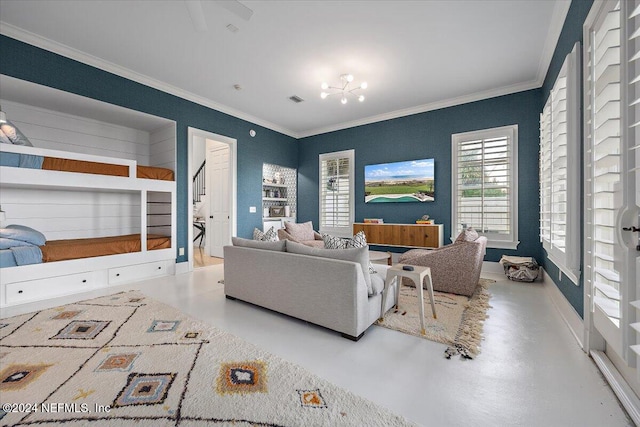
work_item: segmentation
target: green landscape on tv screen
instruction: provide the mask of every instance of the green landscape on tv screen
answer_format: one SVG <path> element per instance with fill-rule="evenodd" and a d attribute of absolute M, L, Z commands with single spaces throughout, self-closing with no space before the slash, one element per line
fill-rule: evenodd
<path fill-rule="evenodd" d="M 434 201 L 434 159 L 417 160 L 371 165 L 365 165 L 365 203 L 404 202 L 429 202 Z"/>

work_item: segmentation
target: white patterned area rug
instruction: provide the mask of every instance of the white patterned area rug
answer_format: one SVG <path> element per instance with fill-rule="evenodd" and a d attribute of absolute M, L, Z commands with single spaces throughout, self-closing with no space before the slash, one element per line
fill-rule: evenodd
<path fill-rule="evenodd" d="M 126 292 L 0 320 L 0 420 L 2 425 L 130 426 L 204 426 L 208 425 L 235 426 L 404 426 L 413 424 L 381 407 L 336 386 L 293 364 L 268 353 L 232 335 L 198 321 L 175 309 L 151 299 L 138 292 Z"/>
<path fill-rule="evenodd" d="M 376 321 L 376 325 L 403 332 L 412 335 L 448 345 L 444 356 L 448 358 L 458 354 L 464 358 L 471 359 L 479 354 L 484 321 L 487 317 L 487 311 L 490 307 L 488 287 L 494 280 L 481 278 L 472 297 L 458 295 L 435 291 L 434 295 L 437 319 L 433 318 L 430 302 L 429 293 L 424 289 L 423 296 L 426 335 L 421 334 L 420 318 L 417 292 L 415 287 L 401 286 L 399 300 L 399 309 L 393 308 L 386 313 L 382 322 Z"/>

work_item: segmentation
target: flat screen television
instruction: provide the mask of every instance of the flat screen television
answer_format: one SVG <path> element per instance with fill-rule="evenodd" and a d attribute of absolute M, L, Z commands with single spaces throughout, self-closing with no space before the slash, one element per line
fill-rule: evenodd
<path fill-rule="evenodd" d="M 429 202 L 434 201 L 434 158 L 417 160 L 369 165 L 365 165 L 365 203 L 408 202 Z"/>

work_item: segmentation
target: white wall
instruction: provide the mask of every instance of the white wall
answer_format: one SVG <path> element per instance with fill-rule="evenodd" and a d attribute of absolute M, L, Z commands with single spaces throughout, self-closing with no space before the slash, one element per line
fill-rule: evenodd
<path fill-rule="evenodd" d="M 1 105 L 8 118 L 32 143 L 36 147 L 135 160 L 144 165 L 150 165 L 150 136 L 148 132 L 48 110 L 4 100 L 0 100 Z"/>
<path fill-rule="evenodd" d="M 193 176 L 202 163 L 205 161 L 206 155 L 206 139 L 201 136 L 194 135 L 192 139 L 193 139 L 193 144 L 191 169 L 190 177 L 193 178 Z"/>
<path fill-rule="evenodd" d="M 176 145 L 176 128 L 174 123 L 165 127 L 156 130 L 150 133 L 150 137 L 148 149 L 150 154 L 149 163 L 143 163 L 147 165 L 166 168 L 173 170 L 175 173 L 176 167 L 175 149 Z"/>
<path fill-rule="evenodd" d="M 140 233 L 140 193 L 122 193 L 60 190 L 18 189 L 7 188 L 0 191 L 0 204 L 6 213 L 7 220 L 1 225 L 22 224 L 40 231 L 50 240 L 96 237 Z M 140 164 L 170 168 L 175 171 L 175 124 L 166 125 L 154 131 L 150 132 L 8 101 L 0 100 L 8 119 L 37 147 L 135 160 Z M 170 227 L 152 227 L 170 223 L 170 216 L 162 215 L 170 211 L 170 204 L 149 204 L 148 233 L 170 235 Z M 167 194 L 149 195 L 149 201 L 167 201 Z"/>

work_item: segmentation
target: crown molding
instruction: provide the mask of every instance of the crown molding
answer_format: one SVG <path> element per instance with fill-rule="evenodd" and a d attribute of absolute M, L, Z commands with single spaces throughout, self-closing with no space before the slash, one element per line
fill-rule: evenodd
<path fill-rule="evenodd" d="M 537 73 L 537 80 L 539 83 L 539 87 L 543 85 L 546 76 L 565 22 L 571 4 L 571 0 L 556 0 L 552 14 L 552 19 L 548 30 L 540 60 Z"/>
<path fill-rule="evenodd" d="M 345 129 L 374 123 L 421 113 L 473 102 L 538 88 L 542 85 L 536 80 L 527 82 L 503 87 L 475 93 L 445 100 L 394 111 L 353 121 L 337 124 L 302 132 L 299 133 L 299 138 L 303 138 Z"/>
<path fill-rule="evenodd" d="M 295 138 L 299 138 L 298 134 L 291 130 L 261 119 L 195 94 L 118 65 L 63 44 L 20 28 L 0 20 L 0 34 L 26 43 L 77 61 L 119 76 L 179 97 L 232 116 Z"/>
<path fill-rule="evenodd" d="M 475 93 L 458 97 L 385 113 L 365 118 L 299 132 L 269 122 L 155 79 L 41 36 L 4 22 L 0 20 L 0 34 L 4 35 L 117 75 L 235 117 L 264 127 L 291 137 L 298 139 L 402 117 L 510 94 L 541 87 L 547 72 L 572 0 L 558 0 L 555 5 L 551 22 L 539 64 L 536 79 L 531 81 Z"/>

